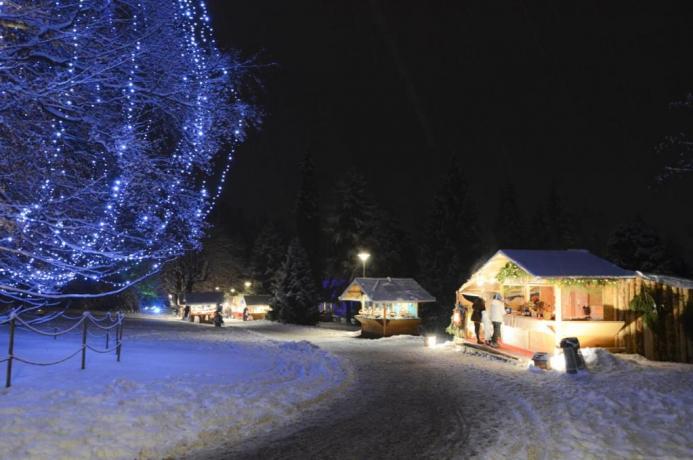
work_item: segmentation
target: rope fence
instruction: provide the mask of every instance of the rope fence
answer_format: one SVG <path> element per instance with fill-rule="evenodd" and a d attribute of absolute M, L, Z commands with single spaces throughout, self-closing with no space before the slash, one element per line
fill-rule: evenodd
<path fill-rule="evenodd" d="M 59 314 L 49 315 L 50 320 L 61 318 L 75 323 L 60 331 L 56 326 L 50 331 L 37 328 L 36 325 L 49 322 L 41 318 L 34 320 L 28 320 L 21 317 L 24 312 L 19 310 L 12 310 L 8 315 L 0 319 L 0 325 L 9 324 L 9 339 L 7 356 L 0 358 L 0 363 L 6 362 L 6 382 L 5 387 L 10 387 L 12 382 L 12 366 L 14 361 L 37 366 L 51 366 L 65 362 L 81 353 L 81 370 L 86 369 L 86 354 L 87 350 L 102 354 L 115 352 L 116 361 L 121 362 L 124 315 L 119 312 L 113 316 L 110 312 L 100 318 L 87 311 L 80 316 L 74 317 L 63 313 Z M 75 330 L 81 326 L 81 346 L 71 354 L 56 361 L 48 362 L 40 362 L 31 360 L 15 354 L 16 328 L 21 328 L 32 333 L 53 338 L 67 334 Z M 87 342 L 89 336 L 103 340 L 105 337 L 105 348 L 100 350 Z M 89 331 L 89 324 L 96 328 L 95 332 Z M 114 346 L 110 346 L 111 335 L 114 340 Z"/>

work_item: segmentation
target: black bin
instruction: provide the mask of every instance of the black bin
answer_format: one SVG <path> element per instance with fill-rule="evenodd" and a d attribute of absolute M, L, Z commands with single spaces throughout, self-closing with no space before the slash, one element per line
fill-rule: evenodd
<path fill-rule="evenodd" d="M 580 351 L 580 345 L 577 337 L 570 337 L 561 339 L 560 346 L 563 350 L 566 364 L 566 372 L 573 374 L 577 373 L 577 369 L 585 369 L 585 364 L 584 359 Z"/>

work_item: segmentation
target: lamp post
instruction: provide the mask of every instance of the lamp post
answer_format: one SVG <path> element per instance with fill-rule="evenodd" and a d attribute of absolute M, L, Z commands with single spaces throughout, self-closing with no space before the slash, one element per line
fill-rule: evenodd
<path fill-rule="evenodd" d="M 252 285 L 253 284 L 249 281 L 245 281 L 244 284 L 245 290 L 247 293 L 250 289 Z"/>
<path fill-rule="evenodd" d="M 359 252 L 358 257 L 361 261 L 363 265 L 363 269 L 362 273 L 364 278 L 366 277 L 366 264 L 369 258 L 370 258 L 370 254 L 367 252 Z"/>

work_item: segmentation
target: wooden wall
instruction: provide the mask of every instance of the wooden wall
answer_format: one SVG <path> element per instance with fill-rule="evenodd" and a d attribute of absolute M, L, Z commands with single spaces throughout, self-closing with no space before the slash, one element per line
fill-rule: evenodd
<path fill-rule="evenodd" d="M 623 320 L 626 324 L 617 336 L 616 343 L 617 347 L 623 347 L 627 353 L 638 353 L 652 360 L 684 362 L 693 363 L 693 340 L 685 335 L 683 323 L 681 319 L 687 303 L 693 294 L 693 290 L 675 287 L 639 278 L 620 281 L 605 287 L 603 295 L 604 311 L 604 320 Z M 630 310 L 629 303 L 634 296 L 640 292 L 642 287 L 652 289 L 656 303 L 664 306 L 665 317 L 657 334 L 647 326 L 640 315 Z"/>

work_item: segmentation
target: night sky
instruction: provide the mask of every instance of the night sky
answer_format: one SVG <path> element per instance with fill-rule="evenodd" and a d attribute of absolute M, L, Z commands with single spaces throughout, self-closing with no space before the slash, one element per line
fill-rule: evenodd
<path fill-rule="evenodd" d="M 415 233 L 427 212 L 438 180 L 454 155 L 459 160 L 472 183 L 479 206 L 489 218 L 495 213 L 499 183 L 510 176 L 520 192 L 520 203 L 529 216 L 544 202 L 550 183 L 555 182 L 571 208 L 592 216 L 594 223 L 605 231 L 637 212 L 666 233 L 675 234 L 681 240 L 693 231 L 690 209 L 691 177 L 656 186 L 654 178 L 665 164 L 654 148 L 664 137 L 693 125 L 692 115 L 670 109 L 669 105 L 693 90 L 693 9 L 689 3 L 648 2 L 645 7 L 629 2 L 425 1 L 317 1 L 209 0 L 221 48 L 239 50 L 259 65 L 253 74 L 263 83 L 253 91 L 265 114 L 264 126 L 239 149 L 221 209 L 238 209 L 256 216 L 289 217 L 299 179 L 298 162 L 307 150 L 315 156 L 324 196 L 343 172 L 354 166 L 366 175 L 376 200 L 399 216 L 410 231 Z"/>

